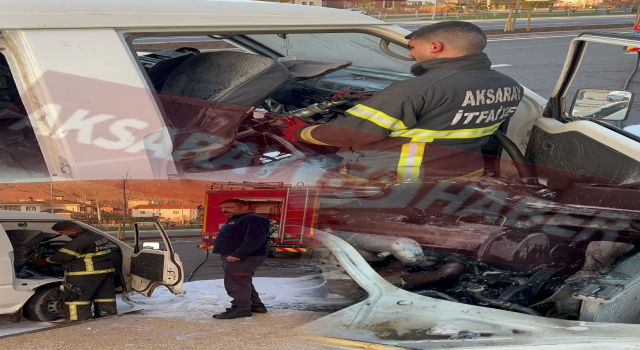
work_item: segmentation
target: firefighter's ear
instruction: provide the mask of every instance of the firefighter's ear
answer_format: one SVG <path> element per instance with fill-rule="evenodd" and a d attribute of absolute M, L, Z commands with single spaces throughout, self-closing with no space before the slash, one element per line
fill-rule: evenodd
<path fill-rule="evenodd" d="M 438 53 L 443 51 L 444 49 L 444 44 L 440 41 L 431 41 L 430 45 L 431 53 Z"/>

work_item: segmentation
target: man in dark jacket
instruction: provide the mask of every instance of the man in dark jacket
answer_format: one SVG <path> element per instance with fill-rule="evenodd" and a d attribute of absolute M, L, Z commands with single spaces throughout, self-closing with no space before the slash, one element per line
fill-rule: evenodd
<path fill-rule="evenodd" d="M 224 272 L 224 285 L 228 295 L 232 298 L 231 306 L 225 312 L 212 316 L 219 319 L 229 319 L 241 317 L 251 317 L 253 313 L 266 313 L 267 309 L 262 302 L 252 282 L 252 278 L 256 270 L 266 259 L 270 225 L 267 218 L 251 213 L 249 203 L 239 199 L 230 199 L 220 202 L 220 209 L 228 218 L 227 222 L 220 230 L 214 242 L 214 248 L 213 252 L 221 255 L 222 265 Z"/>
<path fill-rule="evenodd" d="M 93 302 L 94 316 L 99 317 L 117 314 L 114 283 L 115 269 L 110 256 L 110 243 L 107 239 L 72 222 L 62 221 L 53 225 L 52 229 L 64 235 L 69 235 L 73 239 L 55 254 L 45 260 L 50 263 L 63 264 L 65 269 L 65 281 L 61 287 L 61 296 L 65 302 L 65 317 L 71 321 L 91 319 L 91 306 Z"/>
<path fill-rule="evenodd" d="M 407 35 L 411 56 L 418 62 L 410 68 L 415 77 L 392 85 L 346 111 L 346 116 L 325 124 L 306 127 L 299 130 L 298 139 L 312 144 L 334 146 L 342 148 L 338 154 L 343 158 L 342 172 L 359 177 L 379 180 L 420 181 L 425 178 L 461 176 L 476 172 L 483 167 L 481 148 L 495 131 L 514 114 L 523 96 L 523 88 L 511 78 L 491 69 L 491 62 L 483 51 L 487 42 L 485 34 L 475 24 L 459 21 L 445 21 L 423 27 Z"/>

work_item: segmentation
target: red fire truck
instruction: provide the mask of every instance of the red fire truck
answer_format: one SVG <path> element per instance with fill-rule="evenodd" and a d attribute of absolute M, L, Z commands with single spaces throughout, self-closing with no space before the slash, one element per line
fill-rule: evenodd
<path fill-rule="evenodd" d="M 251 203 L 253 212 L 267 217 L 271 222 L 271 233 L 270 248 L 271 252 L 301 253 L 307 251 L 312 239 L 316 223 L 319 205 L 318 188 L 286 185 L 282 183 L 227 183 L 212 185 L 205 195 L 203 229 L 201 234 L 203 243 L 199 247 L 203 249 L 212 249 L 215 238 L 227 218 L 219 209 L 220 202 L 231 198 L 242 199 Z"/>

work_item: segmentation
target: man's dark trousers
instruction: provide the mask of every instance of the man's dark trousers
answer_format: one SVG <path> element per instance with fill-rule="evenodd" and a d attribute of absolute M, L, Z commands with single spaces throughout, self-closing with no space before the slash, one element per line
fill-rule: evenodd
<path fill-rule="evenodd" d="M 76 300 L 65 302 L 65 307 L 64 309 L 66 318 L 70 320 L 85 320 L 91 318 L 91 304 L 93 301 L 94 311 L 94 315 L 97 317 L 117 314 L 115 294 L 114 279 L 115 275 L 111 273 L 99 274 L 75 276 L 67 276 L 66 280 L 70 283 L 79 288 L 81 292 L 78 296 Z"/>
<path fill-rule="evenodd" d="M 227 293 L 232 299 L 231 303 L 233 307 L 242 310 L 250 310 L 253 305 L 263 305 L 257 292 L 252 283 L 252 277 L 259 266 L 263 263 L 266 258 L 265 256 L 251 256 L 244 258 L 240 261 L 231 263 L 226 260 L 227 256 L 221 255 L 222 266 L 224 273 L 224 285 Z"/>

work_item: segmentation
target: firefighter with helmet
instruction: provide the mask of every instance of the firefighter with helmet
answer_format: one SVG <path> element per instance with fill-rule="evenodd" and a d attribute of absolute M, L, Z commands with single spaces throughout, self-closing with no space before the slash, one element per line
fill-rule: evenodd
<path fill-rule="evenodd" d="M 64 303 L 64 310 L 66 318 L 70 321 L 85 320 L 91 318 L 93 305 L 93 316 L 99 317 L 117 314 L 115 294 L 115 269 L 110 255 L 111 251 L 109 241 L 96 233 L 90 231 L 75 223 L 68 221 L 61 221 L 52 226 L 53 230 L 73 238 L 55 254 L 46 259 L 47 263 L 63 264 L 65 271 L 65 280 L 61 286 L 60 298 Z"/>
<path fill-rule="evenodd" d="M 340 147 L 338 154 L 343 158 L 341 173 L 374 180 L 406 182 L 441 177 L 446 178 L 479 173 L 484 165 L 481 149 L 495 132 L 513 116 L 523 96 L 523 88 L 512 78 L 491 69 L 491 61 L 483 51 L 487 42 L 486 36 L 480 28 L 471 23 L 460 21 L 446 21 L 425 26 L 406 36 L 411 55 L 418 62 L 412 66 L 411 72 L 415 77 L 393 84 L 346 111 L 345 116 L 324 124 L 311 126 L 299 122 L 286 132 L 300 140 L 312 144 Z"/>

